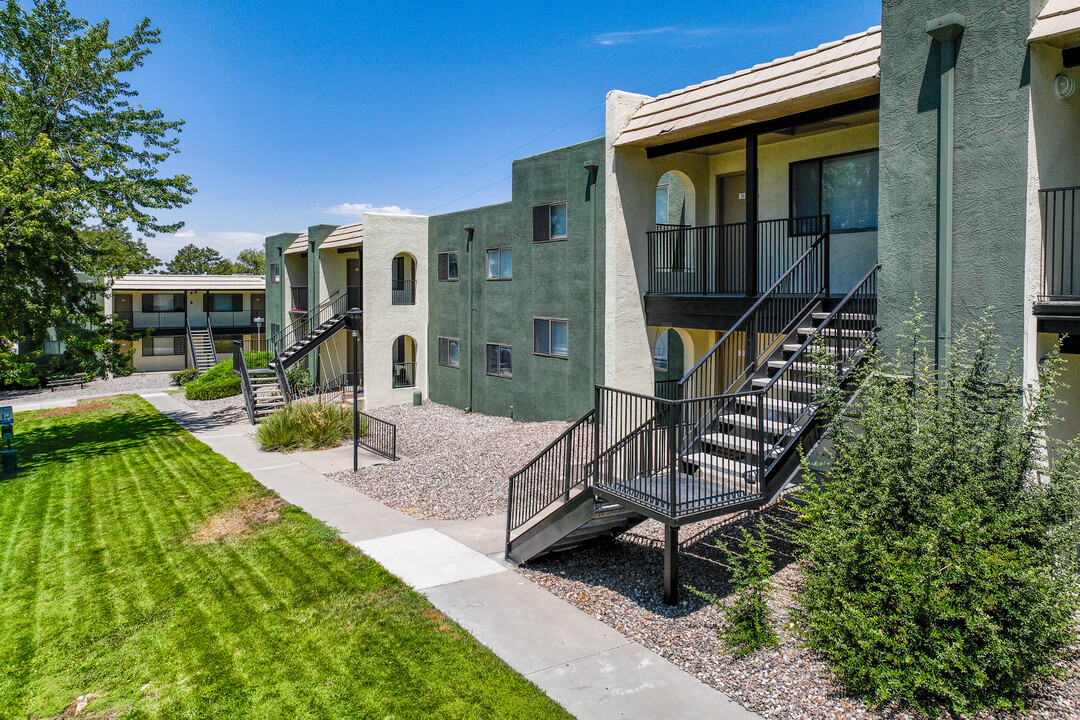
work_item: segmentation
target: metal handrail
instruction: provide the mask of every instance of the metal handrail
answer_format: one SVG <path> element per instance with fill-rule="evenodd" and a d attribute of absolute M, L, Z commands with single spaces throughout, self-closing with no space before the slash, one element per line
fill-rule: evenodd
<path fill-rule="evenodd" d="M 213 333 L 210 318 L 208 312 L 206 326 L 207 336 L 209 341 L 214 365 L 217 365 L 219 361 L 213 336 Z"/>
<path fill-rule="evenodd" d="M 245 407 L 251 424 L 256 425 L 254 401 L 254 394 L 252 389 L 244 355 L 243 341 L 233 341 L 233 372 L 240 376 L 243 394 L 245 401 Z"/>
<path fill-rule="evenodd" d="M 280 356 L 283 351 L 310 333 L 311 329 L 317 327 L 330 318 L 343 313 L 347 310 L 347 294 L 338 289 L 318 306 L 280 330 L 271 337 L 268 343 L 268 347 L 275 357 Z M 333 311 L 326 316 L 327 309 Z"/>
<path fill-rule="evenodd" d="M 192 340 L 190 324 L 187 317 L 185 315 L 185 331 L 188 354 L 191 359 L 193 368 L 197 368 L 198 365 Z"/>

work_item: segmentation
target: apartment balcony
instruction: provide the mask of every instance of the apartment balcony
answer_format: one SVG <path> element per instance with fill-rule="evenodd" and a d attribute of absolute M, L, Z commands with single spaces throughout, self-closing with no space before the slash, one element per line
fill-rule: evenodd
<path fill-rule="evenodd" d="M 262 312 L 254 312 L 250 310 L 243 311 L 212 311 L 208 313 L 200 313 L 189 315 L 189 323 L 192 328 L 201 328 L 206 327 L 208 318 L 212 329 L 228 328 L 255 327 L 254 316 L 266 314 Z"/>
<path fill-rule="evenodd" d="M 186 312 L 180 309 L 179 311 L 121 311 L 115 313 L 119 320 L 133 329 L 184 329 Z"/>
<path fill-rule="evenodd" d="M 664 326 L 707 327 L 713 324 L 722 329 L 741 316 L 753 301 L 764 293 L 818 242 L 825 245 L 824 260 L 820 272 L 828 278 L 829 216 L 813 216 L 757 221 L 754 233 L 748 233 L 746 223 L 707 226 L 659 225 L 647 235 L 648 259 L 648 282 L 645 299 L 647 319 L 650 325 Z"/>
<path fill-rule="evenodd" d="M 393 377 L 392 375 L 393 388 L 404 388 L 415 387 L 416 367 L 416 362 L 395 362 L 392 367 Z"/>
<path fill-rule="evenodd" d="M 393 279 L 392 284 L 391 293 L 393 305 L 415 305 L 415 289 L 416 281 L 411 279 Z"/>
<path fill-rule="evenodd" d="M 1033 310 L 1038 319 L 1039 330 L 1043 332 L 1077 334 L 1080 330 L 1080 186 L 1045 189 L 1040 191 L 1043 237 L 1042 274 L 1042 286 L 1034 304 Z"/>

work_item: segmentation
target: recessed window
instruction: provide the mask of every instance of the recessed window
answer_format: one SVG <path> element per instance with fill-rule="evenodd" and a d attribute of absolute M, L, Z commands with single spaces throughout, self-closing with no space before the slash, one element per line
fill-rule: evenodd
<path fill-rule="evenodd" d="M 142 340 L 142 356 L 175 356 L 184 354 L 184 337 L 149 337 Z"/>
<path fill-rule="evenodd" d="M 507 345 L 495 344 L 486 344 L 487 358 L 487 374 L 500 377 L 512 378 L 512 347 Z"/>
<path fill-rule="evenodd" d="M 665 184 L 661 184 L 656 187 L 655 200 L 655 224 L 660 225 L 669 223 L 669 185 Z"/>
<path fill-rule="evenodd" d="M 539 318 L 533 320 L 534 328 L 534 354 L 555 357 L 566 358 L 568 354 L 568 326 L 566 320 L 544 319 Z"/>
<path fill-rule="evenodd" d="M 183 312 L 185 309 L 185 297 L 183 293 L 158 294 L 144 293 L 141 297 L 141 308 L 143 312 Z"/>
<path fill-rule="evenodd" d="M 458 252 L 447 252 L 438 254 L 438 281 L 457 281 L 459 276 L 458 261 Z"/>
<path fill-rule="evenodd" d="M 487 249 L 487 279 L 512 279 L 512 252 L 511 248 Z"/>
<path fill-rule="evenodd" d="M 668 361 L 669 348 L 668 339 L 668 332 L 665 331 L 660 334 L 654 347 L 653 360 L 654 370 L 658 372 L 666 372 L 669 366 Z"/>
<path fill-rule="evenodd" d="M 792 163 L 790 167 L 790 212 L 792 218 L 804 218 L 821 215 L 830 215 L 830 229 L 835 232 L 875 231 L 878 226 L 878 193 L 879 181 L 878 150 Z M 816 228 L 807 226 L 806 233 L 814 232 Z"/>
<path fill-rule="evenodd" d="M 438 342 L 439 364 L 443 366 L 459 368 L 459 339 L 439 337 Z"/>
<path fill-rule="evenodd" d="M 270 283 L 279 283 L 281 278 L 280 277 L 280 264 L 272 263 L 270 266 Z"/>
<path fill-rule="evenodd" d="M 567 206 L 565 202 L 538 206 L 533 208 L 533 242 L 545 242 L 553 240 L 565 240 L 567 236 Z"/>

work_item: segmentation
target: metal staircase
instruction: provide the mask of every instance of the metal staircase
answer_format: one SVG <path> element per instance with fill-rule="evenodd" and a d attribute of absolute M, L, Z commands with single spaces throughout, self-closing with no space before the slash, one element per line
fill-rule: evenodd
<path fill-rule="evenodd" d="M 821 439 L 821 391 L 838 381 L 842 389 L 877 340 L 877 267 L 873 267 L 841 301 L 828 295 L 828 249 L 825 235 L 793 264 L 680 382 L 674 397 L 662 398 L 597 386 L 594 409 L 510 480 L 505 557 L 519 563 L 601 536 L 614 536 L 648 517 L 666 524 L 664 601 L 677 602 L 678 527 L 695 521 L 765 506 L 799 476 L 800 451 L 810 452 Z"/>
<path fill-rule="evenodd" d="M 209 317 L 205 328 L 199 329 L 192 329 L 188 320 L 185 317 L 185 327 L 188 351 L 192 366 L 201 372 L 208 370 L 218 363 L 218 359 Z"/>

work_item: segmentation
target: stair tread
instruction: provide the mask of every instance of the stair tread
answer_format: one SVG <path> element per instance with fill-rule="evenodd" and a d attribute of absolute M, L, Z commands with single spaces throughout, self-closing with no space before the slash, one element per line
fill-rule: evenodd
<path fill-rule="evenodd" d="M 723 416 L 718 420 L 722 423 L 749 429 L 758 429 L 758 418 L 754 416 L 739 413 L 736 413 Z M 777 421 L 765 420 L 763 424 L 765 432 L 776 435 L 786 435 L 796 428 L 792 424 Z"/>
<path fill-rule="evenodd" d="M 774 386 L 796 392 L 809 393 L 817 392 L 818 387 L 811 383 L 801 382 L 781 379 L 775 381 Z M 771 377 L 752 378 L 752 384 L 757 387 L 764 387 L 775 379 Z"/>
<path fill-rule="evenodd" d="M 860 313 L 839 313 L 838 315 L 841 319 L 871 322 L 873 322 L 877 319 L 872 315 Z M 818 320 L 824 320 L 828 318 L 831 313 L 823 312 L 812 312 L 812 318 Z"/>
<path fill-rule="evenodd" d="M 742 452 L 757 456 L 761 445 L 759 441 L 730 433 L 717 432 L 704 434 L 701 438 L 702 442 L 706 444 L 713 445 L 737 452 Z M 765 450 L 771 450 L 773 444 L 765 443 Z M 728 458 L 721 458 L 725 462 Z"/>
<path fill-rule="evenodd" d="M 834 366 L 817 363 L 805 362 L 796 362 L 791 364 L 790 369 L 806 372 L 820 371 L 825 370 L 834 369 Z M 772 360 L 767 363 L 768 367 L 774 369 L 782 369 L 787 364 L 787 360 Z"/>
<path fill-rule="evenodd" d="M 757 473 L 757 466 L 741 461 L 722 457 L 706 452 L 685 454 L 683 458 L 690 463 L 715 473 L 718 472 L 735 477 L 744 478 Z"/>
<path fill-rule="evenodd" d="M 790 353 L 796 352 L 803 348 L 803 343 L 786 343 L 782 345 L 783 351 Z M 819 348 L 830 354 L 835 354 L 836 352 L 834 347 Z M 843 348 L 841 352 L 845 355 L 850 355 L 852 351 L 848 348 Z"/>
<path fill-rule="evenodd" d="M 834 328 L 799 327 L 797 331 L 800 335 L 807 335 L 816 334 L 829 337 L 835 337 L 838 331 Z M 841 329 L 839 332 L 842 337 L 856 338 L 866 334 L 867 330 Z"/>
<path fill-rule="evenodd" d="M 785 412 L 801 414 L 808 406 L 806 403 L 802 403 L 780 400 L 772 398 L 765 398 L 765 406 L 767 409 L 778 410 Z M 758 395 L 748 395 L 737 396 L 736 401 L 740 404 L 752 406 L 756 408 L 758 405 Z"/>

